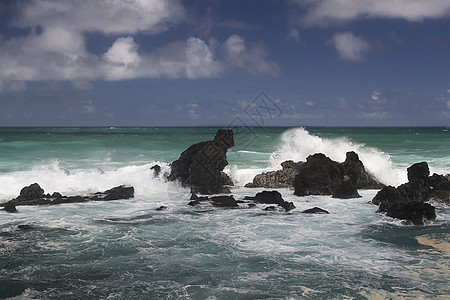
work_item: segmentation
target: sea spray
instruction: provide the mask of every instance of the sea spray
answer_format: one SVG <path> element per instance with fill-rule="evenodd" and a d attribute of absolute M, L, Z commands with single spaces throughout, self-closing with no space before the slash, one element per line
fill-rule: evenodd
<path fill-rule="evenodd" d="M 36 182 L 48 193 L 59 192 L 65 195 L 78 195 L 86 193 L 93 193 L 106 190 L 119 185 L 130 185 L 134 187 L 136 195 L 141 195 L 163 191 L 167 190 L 167 184 L 163 176 L 169 172 L 169 165 L 164 162 L 155 162 L 139 165 L 132 165 L 115 168 L 69 169 L 61 167 L 61 162 L 57 160 L 53 160 L 48 162 L 43 162 L 22 171 L 0 174 L 0 183 L 2 187 L 0 194 L 1 199 L 6 201 L 17 196 L 22 188 Z M 160 176 L 155 176 L 151 167 L 156 164 L 160 165 L 162 169 Z"/>
<path fill-rule="evenodd" d="M 323 138 L 310 134 L 305 128 L 294 128 L 283 133 L 279 147 L 270 157 L 270 169 L 279 169 L 282 162 L 287 160 L 300 161 L 306 161 L 307 156 L 317 153 L 321 153 L 338 162 L 344 162 L 347 151 L 355 151 L 364 165 L 367 171 L 371 173 L 380 181 L 386 184 L 396 185 L 406 181 L 406 171 L 395 168 L 389 155 L 380 150 L 361 144 L 353 142 L 346 138 Z"/>

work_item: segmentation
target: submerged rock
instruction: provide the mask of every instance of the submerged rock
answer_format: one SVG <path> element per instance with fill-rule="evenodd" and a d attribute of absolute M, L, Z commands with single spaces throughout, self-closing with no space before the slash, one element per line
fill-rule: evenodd
<path fill-rule="evenodd" d="M 221 172 L 228 163 L 226 159 L 226 154 L 228 149 L 234 146 L 234 136 L 232 130 L 227 130 L 221 129 L 216 133 L 215 140 L 198 143 L 191 146 L 181 154 L 178 160 L 171 163 L 171 172 L 167 179 L 170 181 L 179 180 L 185 186 L 190 186 L 192 193 L 209 194 L 230 193 L 229 189 L 224 186 L 224 178 Z"/>

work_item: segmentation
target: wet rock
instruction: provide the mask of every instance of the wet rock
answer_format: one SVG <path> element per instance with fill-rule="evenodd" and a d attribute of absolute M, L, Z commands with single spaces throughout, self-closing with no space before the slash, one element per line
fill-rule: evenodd
<path fill-rule="evenodd" d="M 247 183 L 244 187 L 255 188 L 253 187 L 276 188 L 293 188 L 294 184 L 295 178 L 299 171 L 299 166 L 303 163 L 296 163 L 291 160 L 281 163 L 282 169 L 277 171 L 264 172 L 255 176 L 252 183 Z"/>
<path fill-rule="evenodd" d="M 302 213 L 313 214 L 329 214 L 329 212 L 325 210 L 318 207 L 316 207 L 302 211 Z"/>
<path fill-rule="evenodd" d="M 174 161 L 171 165 L 171 172 L 167 179 L 170 181 L 179 180 L 185 186 L 190 186 L 192 193 L 209 194 L 230 193 L 229 189 L 224 186 L 223 178 L 221 172 L 228 163 L 226 159 L 226 154 L 228 149 L 234 146 L 234 136 L 232 130 L 227 130 L 221 129 L 216 133 L 215 140 L 198 143 L 191 146 L 181 154 L 178 160 Z"/>
<path fill-rule="evenodd" d="M 20 192 L 20 196 L 18 198 L 25 200 L 37 199 L 45 197 L 44 196 L 44 190 L 36 183 L 34 183 L 29 186 L 24 187 Z"/>
<path fill-rule="evenodd" d="M 101 192 L 94 194 L 100 198 L 96 199 L 94 195 L 91 200 L 99 201 L 97 200 L 106 201 L 125 199 L 129 199 L 134 197 L 134 187 L 130 186 L 121 185 L 108 190 L 101 193 L 99 193 Z"/>
<path fill-rule="evenodd" d="M 341 164 L 344 174 L 344 176 L 348 176 L 357 189 L 380 189 L 384 187 L 384 185 L 375 179 L 373 175 L 366 171 L 362 161 L 359 160 L 358 154 L 353 151 L 346 152 L 346 157 L 345 161 Z"/>
<path fill-rule="evenodd" d="M 222 171 L 221 174 L 222 179 L 222 183 L 223 185 L 234 186 L 234 183 L 229 175 Z"/>
<path fill-rule="evenodd" d="M 307 161 L 302 166 L 299 173 L 295 178 L 294 189 L 294 194 L 298 196 L 315 195 L 333 195 L 333 187 L 338 185 L 340 183 L 342 175 L 340 167 L 338 163 L 325 156 L 324 154 L 318 153 L 313 155 L 308 156 Z"/>
<path fill-rule="evenodd" d="M 14 213 L 17 212 L 16 206 L 11 202 L 7 202 L 9 203 L 6 203 L 3 209 L 5 211 L 10 213 Z"/>
<path fill-rule="evenodd" d="M 420 225 L 433 220 L 436 218 L 435 209 L 431 204 L 425 202 L 432 200 L 444 203 L 449 204 L 450 194 L 450 183 L 444 176 L 436 174 L 429 176 L 429 170 L 427 162 L 423 162 L 414 164 L 407 169 L 408 173 L 408 182 L 397 187 L 388 186 L 379 191 L 372 200 L 372 204 L 379 205 L 378 212 L 392 217 L 410 221 L 414 224 Z"/>
<path fill-rule="evenodd" d="M 345 174 L 344 178 L 341 183 L 337 184 L 333 189 L 333 193 L 332 196 L 333 198 L 348 199 L 353 198 L 357 198 L 361 197 L 358 192 L 356 186 L 352 180 L 346 175 Z"/>
<path fill-rule="evenodd" d="M 20 195 L 16 198 L 6 203 L 0 204 L 0 206 L 4 206 L 4 210 L 13 212 L 15 207 L 21 205 L 54 205 L 68 203 L 81 203 L 91 201 L 107 201 L 134 198 L 134 188 L 130 186 L 118 186 L 104 192 L 99 192 L 92 195 L 80 196 L 64 196 L 57 192 L 51 194 L 45 194 L 38 184 L 33 184 L 33 185 L 23 188 Z"/>
<path fill-rule="evenodd" d="M 386 211 L 387 216 L 399 219 L 411 221 L 414 225 L 423 225 L 431 221 L 435 220 L 436 216 L 435 209 L 433 206 L 428 203 L 419 202 L 415 201 L 410 201 L 412 202 L 398 203 L 389 206 Z"/>
<path fill-rule="evenodd" d="M 259 193 L 257 193 L 254 197 L 248 196 L 247 196 L 243 199 L 248 200 L 252 200 L 258 203 L 269 204 L 276 204 L 281 207 L 285 209 L 285 211 L 289 211 L 293 209 L 295 209 L 295 205 L 291 202 L 288 202 L 283 199 L 281 194 L 277 191 L 263 191 Z"/>
<path fill-rule="evenodd" d="M 421 163 L 416 163 L 407 168 L 407 173 L 408 181 L 411 182 L 417 180 L 423 180 L 423 181 L 427 180 L 430 174 L 428 164 L 425 162 L 419 162 Z"/>
<path fill-rule="evenodd" d="M 156 211 L 160 211 L 165 210 L 168 208 L 165 206 L 161 206 L 157 208 Z"/>
<path fill-rule="evenodd" d="M 245 184 L 245 187 L 287 188 L 294 188 L 294 194 L 299 196 L 314 195 L 333 195 L 337 198 L 351 198 L 360 197 L 357 191 L 358 188 L 365 189 L 378 189 L 383 187 L 384 185 L 375 180 L 373 176 L 365 170 L 364 166 L 355 152 L 351 151 L 346 153 L 346 160 L 342 163 L 338 163 L 330 159 L 323 154 L 317 153 L 308 157 L 306 162 L 294 162 L 291 160 L 286 161 L 281 164 L 282 170 L 261 173 L 255 176 L 252 183 Z"/>
<path fill-rule="evenodd" d="M 239 207 L 238 203 L 236 201 L 233 196 L 217 196 L 209 198 L 214 206 L 223 207 Z"/>

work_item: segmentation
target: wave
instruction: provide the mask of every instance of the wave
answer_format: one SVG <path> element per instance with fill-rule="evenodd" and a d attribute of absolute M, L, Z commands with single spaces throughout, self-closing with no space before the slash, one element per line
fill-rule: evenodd
<path fill-rule="evenodd" d="M 167 163 L 155 161 L 147 164 L 125 166 L 112 169 L 101 169 L 101 168 L 69 170 L 62 167 L 60 160 L 51 160 L 42 162 L 23 171 L 11 172 L 0 175 L 0 185 L 2 188 L 0 192 L 0 202 L 6 201 L 18 196 L 22 188 L 36 182 L 44 189 L 45 193 L 52 193 L 56 191 L 66 195 L 76 195 L 92 193 L 106 190 L 119 185 L 130 185 L 134 187 L 136 195 L 143 195 L 167 190 L 167 184 L 163 178 L 170 170 Z M 158 177 L 154 177 L 154 173 L 151 167 L 157 164 L 161 166 L 161 175 Z"/>
<path fill-rule="evenodd" d="M 390 155 L 378 149 L 366 146 L 366 145 L 353 142 L 346 138 L 324 138 L 310 134 L 305 128 L 295 128 L 289 130 L 282 135 L 280 144 L 277 150 L 270 156 L 270 169 L 280 169 L 280 164 L 285 160 L 306 161 L 307 156 L 317 153 L 322 153 L 334 160 L 340 162 L 344 162 L 347 151 L 355 151 L 364 165 L 367 171 L 374 175 L 379 181 L 385 184 L 397 185 L 406 181 L 406 171 L 395 167 L 391 160 Z"/>

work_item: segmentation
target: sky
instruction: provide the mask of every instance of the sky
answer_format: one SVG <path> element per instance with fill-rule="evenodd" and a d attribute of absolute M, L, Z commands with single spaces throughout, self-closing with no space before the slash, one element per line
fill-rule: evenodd
<path fill-rule="evenodd" d="M 1 0 L 0 5 L 0 126 L 297 126 L 450 126 L 450 0 L 193 0 L 189 1 L 177 0 Z"/>

